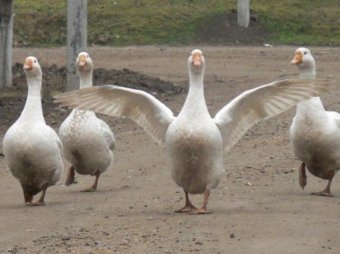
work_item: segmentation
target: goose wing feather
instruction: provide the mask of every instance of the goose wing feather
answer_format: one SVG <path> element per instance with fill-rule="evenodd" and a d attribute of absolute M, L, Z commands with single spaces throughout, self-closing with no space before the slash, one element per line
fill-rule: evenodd
<path fill-rule="evenodd" d="M 326 80 L 312 80 L 287 79 L 285 80 L 275 81 L 244 92 L 235 98 L 225 106 L 215 115 L 214 120 L 221 132 L 223 139 L 225 151 L 229 151 L 248 129 L 253 125 L 262 119 L 270 118 L 292 107 L 301 101 L 318 95 L 318 93 L 326 89 L 329 82 Z"/>
<path fill-rule="evenodd" d="M 171 110 L 161 102 L 153 96 L 143 91 L 134 89 L 111 85 L 104 85 L 102 86 L 90 87 L 77 90 L 58 95 L 54 97 L 56 102 L 61 104 L 61 106 L 76 107 L 85 110 L 91 110 L 95 112 L 117 117 L 126 117 L 131 119 L 143 127 L 146 131 L 157 143 L 164 144 L 166 132 L 169 125 L 173 120 L 174 116 Z"/>

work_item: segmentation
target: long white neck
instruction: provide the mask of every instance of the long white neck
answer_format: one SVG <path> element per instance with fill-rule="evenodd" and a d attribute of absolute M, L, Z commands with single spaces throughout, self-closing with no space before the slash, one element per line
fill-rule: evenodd
<path fill-rule="evenodd" d="M 300 114 L 309 115 L 315 117 L 315 115 L 322 114 L 325 110 L 320 98 L 321 97 L 311 97 L 313 98 L 300 102 L 297 106 L 297 110 L 296 115 Z M 312 66 L 298 66 L 299 74 L 299 78 L 302 79 L 309 79 L 314 80 L 316 77 L 316 71 L 315 64 Z"/>
<path fill-rule="evenodd" d="M 300 79 L 315 79 L 316 77 L 316 68 L 314 63 L 312 66 L 304 66 L 300 65 L 298 66 L 299 74 Z"/>
<path fill-rule="evenodd" d="M 207 108 L 204 95 L 204 87 L 203 80 L 204 72 L 199 73 L 194 73 L 189 71 L 189 74 L 190 82 L 188 94 L 183 107 L 180 113 L 180 114 L 183 112 L 190 117 L 196 117 L 198 113 L 199 114 L 204 114 L 208 113 L 209 115 Z"/>
<path fill-rule="evenodd" d="M 83 71 L 79 72 L 80 82 L 80 88 L 91 87 L 92 87 L 93 82 L 92 79 L 93 72 L 92 70 L 90 71 Z"/>
<path fill-rule="evenodd" d="M 43 115 L 42 107 L 41 102 L 41 89 L 42 77 L 40 76 L 34 76 L 34 77 L 27 75 L 28 92 L 26 102 L 23 110 L 21 114 L 20 119 L 24 119 L 26 121 L 35 121 L 33 122 L 40 121 L 45 122 Z"/>

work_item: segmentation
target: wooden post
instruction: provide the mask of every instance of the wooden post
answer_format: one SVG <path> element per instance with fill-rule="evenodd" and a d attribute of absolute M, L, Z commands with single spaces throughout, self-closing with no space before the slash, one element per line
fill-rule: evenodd
<path fill-rule="evenodd" d="M 78 53 L 82 51 L 86 51 L 87 45 L 87 0 L 68 0 L 67 5 L 67 83 L 65 88 L 64 86 L 64 91 L 69 91 L 79 89 L 79 78 L 77 74 L 76 69 L 75 63 Z"/>
<path fill-rule="evenodd" d="M 237 21 L 239 26 L 247 28 L 249 26 L 250 18 L 250 0 L 237 0 Z"/>
<path fill-rule="evenodd" d="M 13 30 L 13 0 L 0 0 L 0 59 L 0 89 L 7 87 L 12 87 L 12 52 Z"/>

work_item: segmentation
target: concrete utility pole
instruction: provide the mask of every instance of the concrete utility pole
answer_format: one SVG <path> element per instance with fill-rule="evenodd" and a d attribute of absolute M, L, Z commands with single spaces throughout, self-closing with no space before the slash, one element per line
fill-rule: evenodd
<path fill-rule="evenodd" d="M 68 0 L 67 5 L 67 83 L 65 88 L 64 86 L 64 91 L 69 91 L 79 89 L 79 79 L 76 70 L 75 62 L 77 57 L 78 53 L 82 51 L 86 51 L 87 45 L 87 0 Z"/>
<path fill-rule="evenodd" d="M 237 21 L 239 26 L 247 28 L 249 26 L 250 18 L 250 0 L 237 0 Z"/>
<path fill-rule="evenodd" d="M 13 0 L 0 0 L 0 89 L 7 87 L 12 87 L 12 52 L 13 30 Z"/>

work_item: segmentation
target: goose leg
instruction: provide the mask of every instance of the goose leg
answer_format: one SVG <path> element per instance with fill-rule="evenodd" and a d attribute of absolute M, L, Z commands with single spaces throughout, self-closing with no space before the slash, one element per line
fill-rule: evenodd
<path fill-rule="evenodd" d="M 303 161 L 299 169 L 299 183 L 302 189 L 304 189 L 305 185 L 306 187 L 307 182 L 306 171 L 305 167 L 305 163 Z"/>
<path fill-rule="evenodd" d="M 175 212 L 180 213 L 185 213 L 190 212 L 194 210 L 198 210 L 197 209 L 196 207 L 192 205 L 191 200 L 190 202 L 188 191 L 187 193 L 184 189 L 185 195 L 186 200 L 185 205 L 184 207 L 180 209 L 175 211 Z"/>
<path fill-rule="evenodd" d="M 76 183 L 75 178 L 75 171 L 73 166 L 71 166 L 68 171 L 67 177 L 66 180 L 65 185 L 68 186 L 72 184 Z"/>
<path fill-rule="evenodd" d="M 193 211 L 193 214 L 207 214 L 211 213 L 211 212 L 207 210 L 208 199 L 210 195 L 210 190 L 208 189 L 206 189 L 204 193 L 204 198 L 201 208 L 197 209 Z"/>
<path fill-rule="evenodd" d="M 95 180 L 93 184 L 90 188 L 89 188 L 81 191 L 84 192 L 92 192 L 96 191 L 98 183 L 99 178 L 101 173 L 100 172 L 98 169 L 95 175 Z"/>
<path fill-rule="evenodd" d="M 34 206 L 44 206 L 45 204 L 44 199 L 46 194 L 47 186 L 48 188 L 48 183 L 47 183 L 43 185 L 42 189 L 42 193 L 38 201 L 31 204 Z"/>
<path fill-rule="evenodd" d="M 24 195 L 25 204 L 28 206 L 31 206 L 32 204 L 33 196 L 32 194 L 28 192 L 24 189 L 23 191 Z"/>
<path fill-rule="evenodd" d="M 323 196 L 329 197 L 333 197 L 333 196 L 330 191 L 330 189 L 331 183 L 335 174 L 335 171 L 331 171 L 329 175 L 329 178 L 328 183 L 324 191 L 318 192 L 314 192 L 310 194 L 314 195 Z"/>

